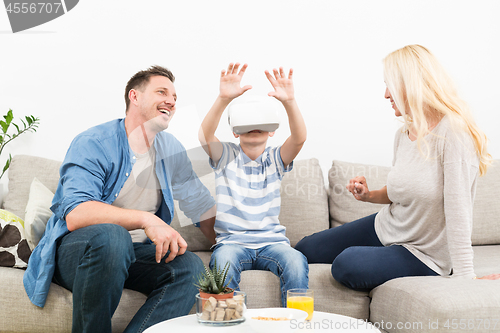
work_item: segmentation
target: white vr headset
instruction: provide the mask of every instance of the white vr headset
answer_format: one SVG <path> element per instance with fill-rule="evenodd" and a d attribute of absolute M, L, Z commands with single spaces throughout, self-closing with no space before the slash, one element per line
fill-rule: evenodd
<path fill-rule="evenodd" d="M 278 104 L 273 97 L 263 97 L 253 96 L 243 100 L 239 100 L 235 103 L 231 103 L 228 108 L 228 122 L 233 133 L 238 134 L 248 133 L 253 130 L 260 130 L 266 132 L 273 132 L 279 127 Z"/>

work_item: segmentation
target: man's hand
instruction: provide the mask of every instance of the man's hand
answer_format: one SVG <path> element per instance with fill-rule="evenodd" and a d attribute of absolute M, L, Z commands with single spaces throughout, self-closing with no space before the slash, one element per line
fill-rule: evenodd
<path fill-rule="evenodd" d="M 146 222 L 147 226 L 143 229 L 150 240 L 156 245 L 156 261 L 159 263 L 169 250 L 171 252 L 165 260 L 165 263 L 172 261 L 176 256 L 184 254 L 187 248 L 187 243 L 178 232 L 155 215 L 151 214 L 151 218 Z"/>
<path fill-rule="evenodd" d="M 242 95 L 243 93 L 252 88 L 249 84 L 243 87 L 239 87 L 243 76 L 248 65 L 244 64 L 238 72 L 238 69 L 240 65 L 239 63 L 234 64 L 230 63 L 227 70 L 221 70 L 220 87 L 220 97 L 223 99 L 229 99 L 231 100 Z"/>
<path fill-rule="evenodd" d="M 274 77 L 270 72 L 266 70 L 265 73 L 268 79 L 273 87 L 275 91 L 268 93 L 268 96 L 274 97 L 283 103 L 289 102 L 294 100 L 294 90 L 292 76 L 293 78 L 293 69 L 290 69 L 289 73 L 287 78 L 285 73 L 283 67 L 279 67 L 279 72 L 277 69 L 273 69 Z"/>

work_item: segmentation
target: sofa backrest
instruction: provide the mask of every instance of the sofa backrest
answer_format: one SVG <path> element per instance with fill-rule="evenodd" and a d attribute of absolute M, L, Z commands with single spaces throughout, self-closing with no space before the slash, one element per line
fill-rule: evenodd
<path fill-rule="evenodd" d="M 391 168 L 389 167 L 344 162 L 340 161 L 334 161 L 328 175 L 329 183 L 329 198 L 330 222 L 332 227 L 338 226 L 355 220 L 368 215 L 378 212 L 382 206 L 358 201 L 354 199 L 352 195 L 345 187 L 348 183 L 350 179 L 356 176 L 364 176 L 367 180 L 368 185 L 370 189 L 378 189 L 386 185 L 387 176 Z M 500 160 L 494 160 L 486 175 L 478 179 L 476 194 L 473 211 L 473 222 L 472 245 L 481 245 L 500 244 L 500 196 L 492 192 L 496 185 L 500 183 Z"/>
<path fill-rule="evenodd" d="M 317 159 L 295 161 L 293 170 L 286 174 L 282 182 L 282 197 L 281 212 L 279 217 L 280 221 L 286 228 L 287 235 L 293 247 L 302 237 L 327 228 L 329 224 L 328 219 L 328 199 L 322 172 Z M 31 183 L 35 177 L 54 193 L 57 188 L 59 177 L 59 169 L 61 162 L 38 157 L 23 155 L 15 155 L 9 169 L 9 190 L 4 201 L 4 209 L 9 211 L 24 219 L 26 206 L 28 201 Z M 209 250 L 211 245 L 198 228 L 194 227 L 191 221 L 180 210 L 177 202 L 175 202 L 175 214 L 171 225 L 180 233 L 187 242 L 189 251 Z M 194 171 L 199 175 L 200 179 L 215 198 L 215 189 L 214 174 L 208 163 L 208 159 L 192 161 Z"/>
<path fill-rule="evenodd" d="M 328 228 L 328 200 L 322 172 L 317 159 L 295 160 L 293 170 L 284 176 L 281 186 L 281 211 L 279 217 L 280 223 L 286 227 L 286 234 L 292 246 L 305 236 Z M 179 209 L 176 201 L 176 213 L 171 225 L 179 231 L 188 244 L 188 249 L 192 251 L 209 250 L 211 245 L 198 228 L 194 227 L 189 219 Z M 215 199 L 215 182 L 214 173 L 206 160 L 192 160 L 193 168 L 204 185 L 210 190 L 211 194 Z"/>
<path fill-rule="evenodd" d="M 17 155 L 12 158 L 11 164 L 8 170 L 9 181 L 8 186 L 8 192 L 4 199 L 3 208 L 15 214 L 22 219 L 24 219 L 26 206 L 29 198 L 30 189 L 32 182 L 35 177 L 53 193 L 56 191 L 59 179 L 59 169 L 61 162 L 40 157 L 25 155 Z"/>

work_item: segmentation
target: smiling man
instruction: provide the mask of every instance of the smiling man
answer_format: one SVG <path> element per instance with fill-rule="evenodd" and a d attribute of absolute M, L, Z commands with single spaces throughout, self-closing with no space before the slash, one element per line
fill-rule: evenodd
<path fill-rule="evenodd" d="M 139 332 L 161 321 L 187 314 L 194 303 L 195 289 L 192 276 L 198 274 L 204 268 L 201 259 L 186 250 L 187 243 L 176 230 L 169 226 L 174 213 L 173 199 L 179 200 L 181 208 L 210 240 L 215 238 L 214 230 L 215 202 L 208 191 L 196 177 L 184 148 L 171 134 L 164 132 L 175 113 L 176 95 L 173 74 L 166 68 L 155 66 L 137 73 L 128 82 L 125 93 L 126 117 L 99 125 L 80 134 L 73 140 L 60 169 L 60 180 L 51 207 L 53 214 L 47 224 L 46 232 L 31 256 L 24 280 L 25 287 L 30 300 L 37 306 L 44 307 L 51 280 L 73 292 L 73 332 L 111 332 L 111 319 L 120 299 L 124 287 L 144 293 L 149 297 L 129 324 L 125 332 Z"/>

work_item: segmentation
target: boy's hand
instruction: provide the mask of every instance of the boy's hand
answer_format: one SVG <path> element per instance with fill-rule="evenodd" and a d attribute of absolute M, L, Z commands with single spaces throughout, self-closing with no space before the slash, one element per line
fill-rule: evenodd
<path fill-rule="evenodd" d="M 275 90 L 274 92 L 270 92 L 267 96 L 274 97 L 283 103 L 288 102 L 294 100 L 294 90 L 292 77 L 293 75 L 293 69 L 290 69 L 289 74 L 287 79 L 286 75 L 285 75 L 283 67 L 280 67 L 279 72 L 277 69 L 273 69 L 274 77 L 270 72 L 266 70 L 265 73 L 268 79 L 272 85 Z"/>
<path fill-rule="evenodd" d="M 234 64 L 230 63 L 227 70 L 221 70 L 220 89 L 220 97 L 223 99 L 233 99 L 241 95 L 248 90 L 252 88 L 249 84 L 243 87 L 240 87 L 240 83 L 243 76 L 248 65 L 244 64 L 238 72 L 238 69 L 240 65 L 239 63 Z"/>

